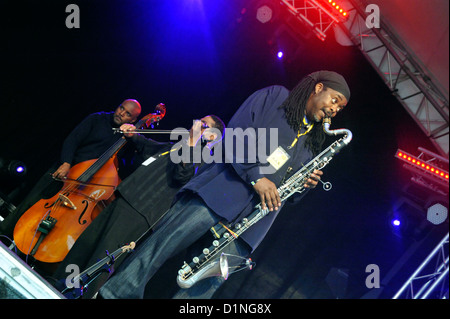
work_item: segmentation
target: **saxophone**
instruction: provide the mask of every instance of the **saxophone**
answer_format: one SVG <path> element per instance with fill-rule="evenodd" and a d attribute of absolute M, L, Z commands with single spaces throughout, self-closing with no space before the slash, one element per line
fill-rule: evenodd
<path fill-rule="evenodd" d="M 185 262 L 178 272 L 177 281 L 178 285 L 182 288 L 189 288 L 199 281 L 208 277 L 215 276 L 221 276 L 226 279 L 229 275 L 228 270 L 227 255 L 222 252 L 227 246 L 249 228 L 269 213 L 269 209 L 263 209 L 260 202 L 254 209 L 251 214 L 244 218 L 231 229 L 221 223 L 210 229 L 216 238 L 209 248 L 205 248 L 199 256 L 194 258 L 190 264 Z M 334 142 L 313 159 L 305 166 L 300 169 L 284 182 L 278 189 L 281 201 L 283 202 L 296 193 L 302 193 L 307 189 L 303 186 L 314 170 L 319 170 L 324 168 L 340 150 L 349 144 L 352 139 L 352 132 L 347 129 L 342 129 L 330 130 L 331 122 L 330 118 L 323 119 L 323 129 L 326 134 L 332 136 L 345 135 Z M 323 189 L 327 191 L 331 189 L 331 183 L 321 181 L 323 185 Z M 250 259 L 245 261 L 245 266 L 251 268 L 253 264 Z"/>

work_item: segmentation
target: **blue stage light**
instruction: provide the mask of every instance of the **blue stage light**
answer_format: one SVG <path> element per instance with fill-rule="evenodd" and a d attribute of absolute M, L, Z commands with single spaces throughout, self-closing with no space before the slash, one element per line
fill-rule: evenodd
<path fill-rule="evenodd" d="M 0 173 L 1 173 L 16 177 L 24 176 L 27 172 L 27 168 L 25 164 L 23 162 L 16 160 L 8 160 L 1 158 L 0 159 Z"/>
<path fill-rule="evenodd" d="M 393 226 L 398 227 L 401 225 L 401 221 L 398 219 L 393 219 L 391 223 L 392 223 Z"/>

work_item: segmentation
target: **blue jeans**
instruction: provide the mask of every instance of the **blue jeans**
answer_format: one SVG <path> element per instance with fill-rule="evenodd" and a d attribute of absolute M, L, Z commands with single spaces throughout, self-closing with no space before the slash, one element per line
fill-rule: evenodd
<path fill-rule="evenodd" d="M 220 218 L 212 212 L 198 196 L 191 194 L 186 194 L 181 197 L 161 220 L 152 234 L 143 242 L 137 244 L 136 251 L 130 254 L 113 275 L 99 291 L 100 295 L 106 299 L 119 299 L 143 298 L 146 284 L 163 264 L 171 257 L 177 254 L 188 247 L 196 241 L 203 235 L 213 226 L 219 222 Z M 176 274 L 174 274 L 174 281 L 176 278 Z M 191 295 L 198 295 L 196 292 Z M 188 290 L 192 290 L 195 286 Z"/>

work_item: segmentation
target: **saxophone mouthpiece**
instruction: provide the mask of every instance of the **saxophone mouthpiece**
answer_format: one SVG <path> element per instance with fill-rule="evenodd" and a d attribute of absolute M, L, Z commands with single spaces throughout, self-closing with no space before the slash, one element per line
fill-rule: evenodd
<path fill-rule="evenodd" d="M 334 134 L 330 131 L 331 122 L 331 118 L 329 117 L 324 117 L 322 123 L 323 129 L 326 134 L 330 135 Z"/>

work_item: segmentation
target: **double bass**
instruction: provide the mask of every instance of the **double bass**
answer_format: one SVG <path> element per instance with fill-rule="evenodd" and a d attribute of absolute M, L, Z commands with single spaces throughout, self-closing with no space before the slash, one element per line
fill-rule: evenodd
<path fill-rule="evenodd" d="M 37 202 L 24 213 L 18 221 L 14 229 L 14 241 L 17 248 L 27 256 L 32 256 L 35 260 L 45 263 L 57 263 L 63 260 L 75 242 L 82 233 L 114 197 L 114 192 L 120 181 L 117 171 L 118 167 L 117 153 L 126 144 L 126 138 L 122 137 L 97 159 L 89 160 L 74 165 L 69 172 L 60 191 L 49 199 L 42 199 Z M 136 128 L 147 128 L 160 120 L 165 116 L 166 110 L 165 105 L 161 103 L 156 106 L 155 113 L 148 114 L 136 124 Z"/>

